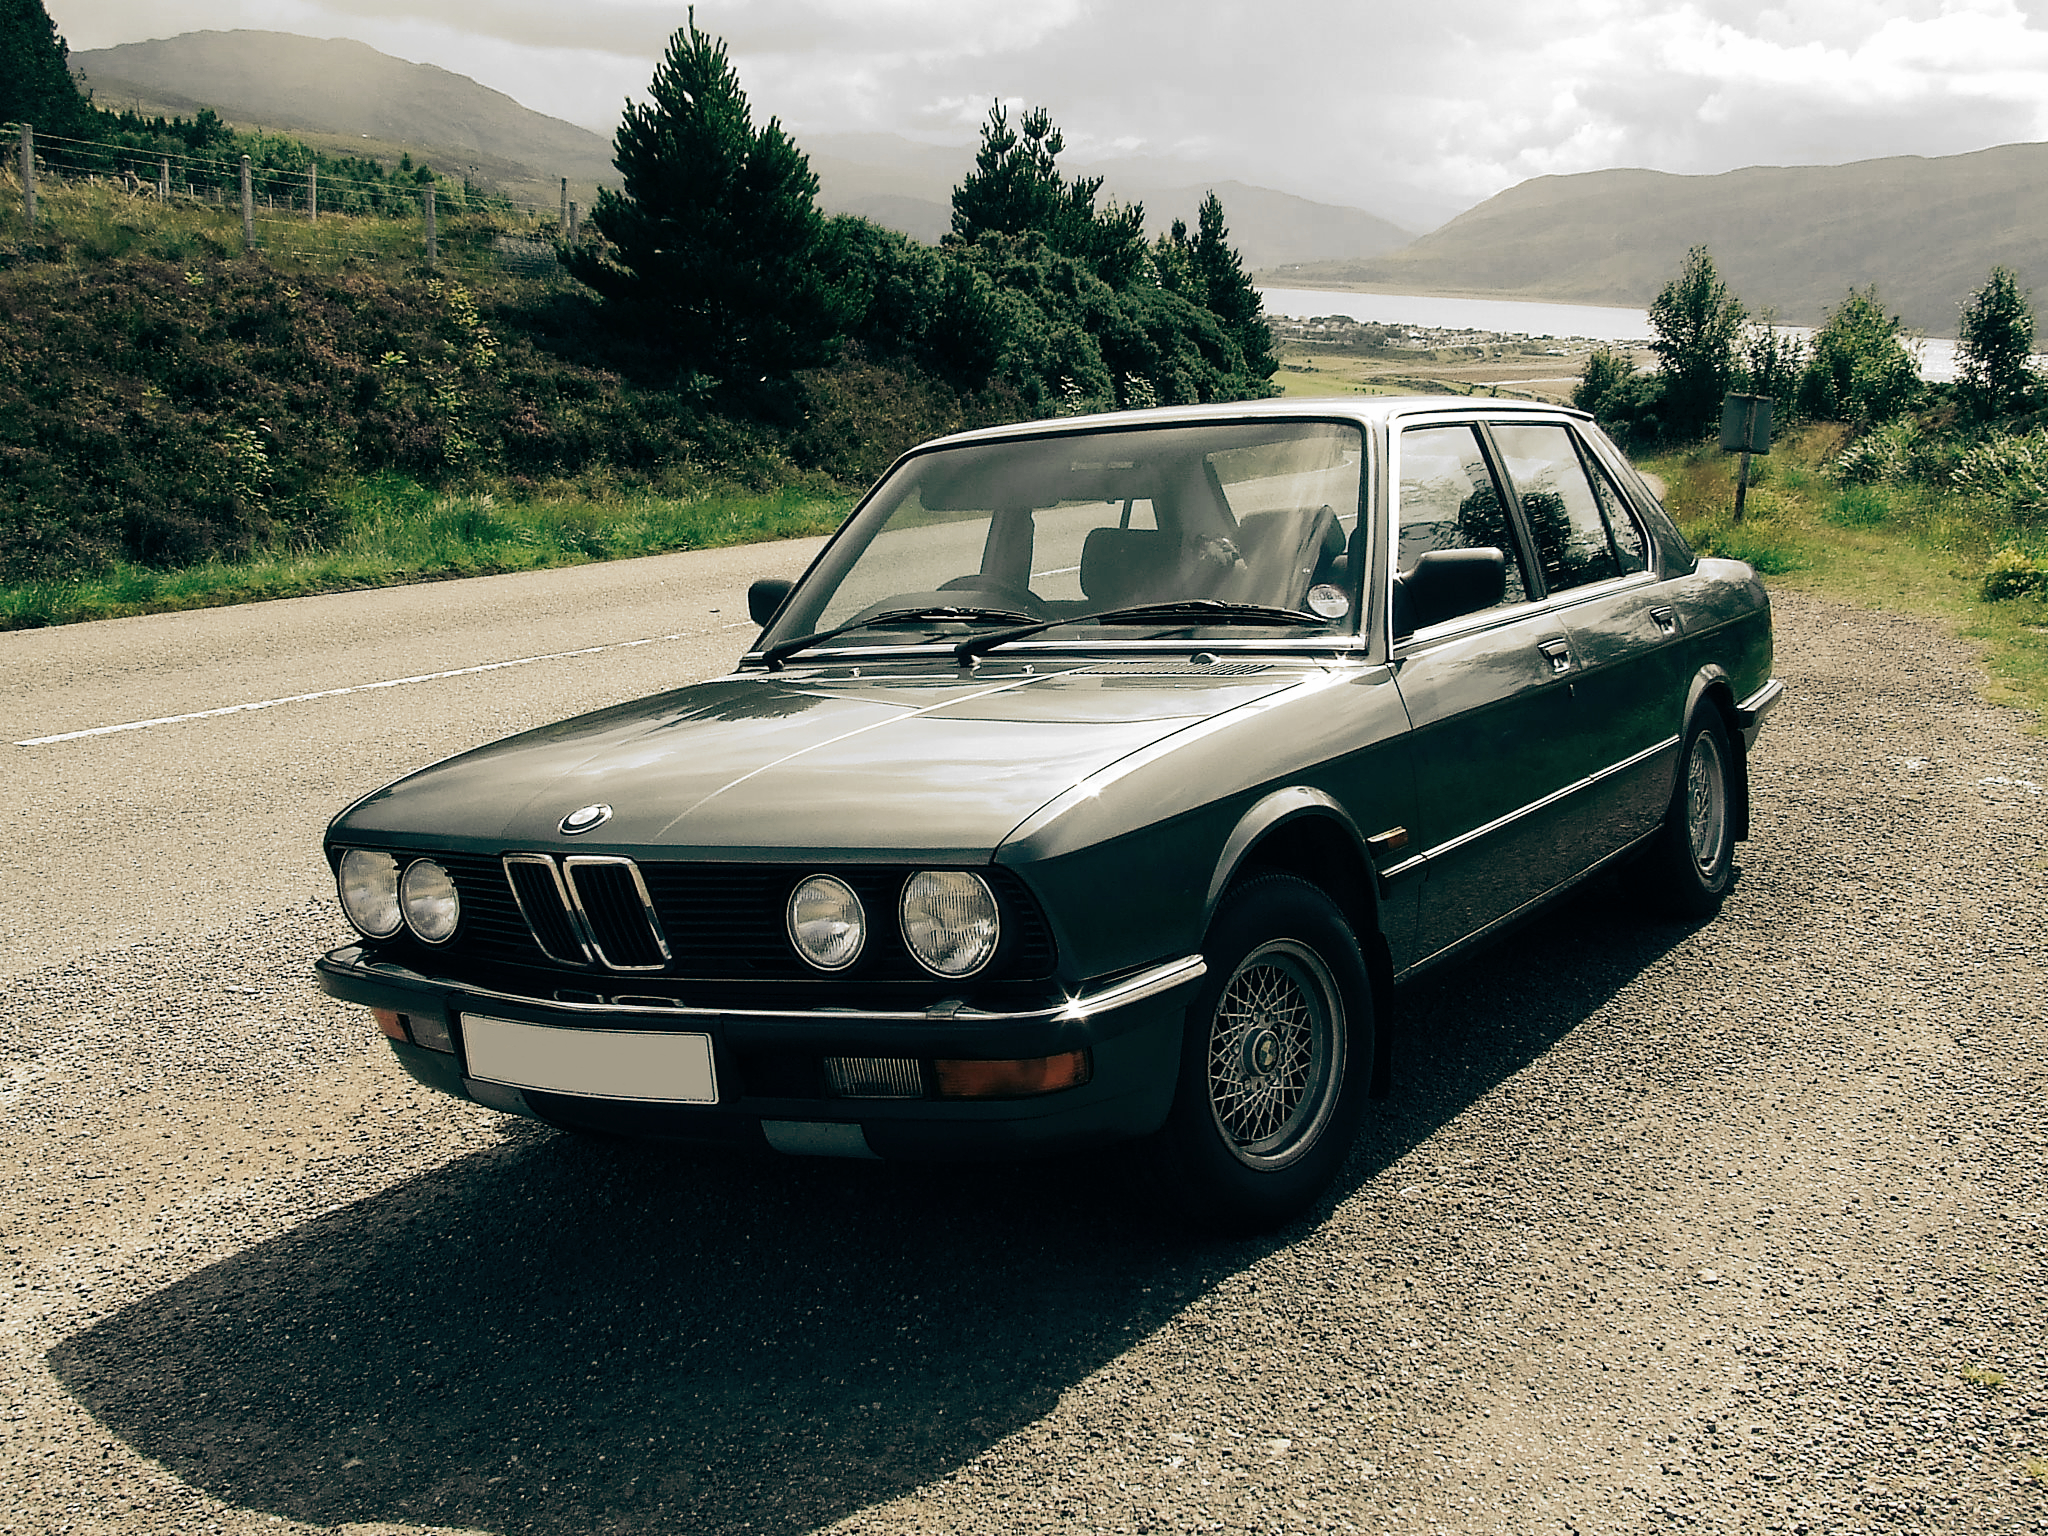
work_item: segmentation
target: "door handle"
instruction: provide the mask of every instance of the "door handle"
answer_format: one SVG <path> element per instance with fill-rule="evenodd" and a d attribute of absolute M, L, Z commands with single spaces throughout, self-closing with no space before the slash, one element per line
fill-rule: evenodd
<path fill-rule="evenodd" d="M 1676 610 L 1668 606 L 1661 606 L 1650 609 L 1650 616 L 1662 636 L 1670 637 L 1678 633 L 1679 623 Z"/>
<path fill-rule="evenodd" d="M 1563 674 L 1572 668 L 1572 659 L 1569 642 L 1561 637 L 1541 642 L 1539 649 L 1550 663 L 1553 675 Z"/>

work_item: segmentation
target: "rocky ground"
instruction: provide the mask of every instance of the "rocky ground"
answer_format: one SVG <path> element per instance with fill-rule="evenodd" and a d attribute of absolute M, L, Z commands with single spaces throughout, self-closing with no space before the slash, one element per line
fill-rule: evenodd
<path fill-rule="evenodd" d="M 1196 1244 L 1130 1208 L 1129 1188 L 1088 1161 L 990 1171 L 734 1159 L 593 1146 L 413 1090 L 355 1011 L 312 992 L 307 960 L 342 931 L 325 897 L 264 898 L 205 939 L 69 936 L 48 961 L 0 971 L 0 1536 L 98 1532 L 1225 1532 L 2048 1531 L 2048 1224 L 2046 1220 L 2048 743 L 1981 700 L 1969 650 L 1921 622 L 1780 597 L 1780 672 L 1790 689 L 1755 758 L 1756 834 L 1723 915 L 1698 928 L 1645 922 L 1619 882 L 1596 887 L 1469 965 L 1403 995 L 1395 1079 L 1332 1201 L 1311 1221 L 1267 1241 Z"/>

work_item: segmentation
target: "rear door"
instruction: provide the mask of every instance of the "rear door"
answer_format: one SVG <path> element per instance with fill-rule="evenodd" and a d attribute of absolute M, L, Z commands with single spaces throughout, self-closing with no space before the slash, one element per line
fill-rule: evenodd
<path fill-rule="evenodd" d="M 1654 829 L 1665 812 L 1674 780 L 1683 698 L 1679 646 L 1682 616 L 1656 578 L 1646 533 L 1575 429 L 1565 422 L 1495 421 L 1488 429 L 1530 535 L 1549 605 L 1570 641 L 1579 779 L 1572 816 L 1591 862 Z"/>

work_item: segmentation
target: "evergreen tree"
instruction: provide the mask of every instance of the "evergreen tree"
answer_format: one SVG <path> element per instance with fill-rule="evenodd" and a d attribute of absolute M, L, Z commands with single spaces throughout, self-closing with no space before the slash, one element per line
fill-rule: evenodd
<path fill-rule="evenodd" d="M 1199 209 L 1197 234 L 1188 247 L 1189 265 L 1201 288 L 1197 298 L 1216 317 L 1243 354 L 1245 372 L 1269 379 L 1278 366 L 1260 296 L 1245 270 L 1239 253 L 1229 242 L 1223 208 L 1215 193 L 1209 191 Z"/>
<path fill-rule="evenodd" d="M 1056 165 L 1065 141 L 1044 107 L 1031 108 L 1012 127 L 1005 107 L 997 101 L 984 124 L 974 169 L 953 191 L 952 234 L 957 242 L 971 246 L 990 234 L 1017 237 L 1037 234 L 1057 253 L 1083 262 L 1113 288 L 1126 288 L 1148 273 L 1142 204 L 1095 204 L 1104 181 L 1098 176 L 1067 181 Z"/>
<path fill-rule="evenodd" d="M 745 386 L 826 361 L 840 327 L 840 304 L 819 263 L 825 227 L 815 205 L 817 179 L 777 119 L 758 131 L 724 43 L 697 29 L 692 9 L 687 26 L 674 34 L 650 84 L 650 105 L 628 102 L 615 137 L 615 164 L 624 178 L 624 192 L 600 191 L 589 222 L 607 245 L 570 253 L 571 269 L 631 320 L 657 331 L 673 347 L 679 368 Z"/>
<path fill-rule="evenodd" d="M 0 0 L 0 122 L 20 121 L 32 124 L 39 132 L 74 136 L 89 111 L 68 69 L 68 48 L 40 0 Z"/>
<path fill-rule="evenodd" d="M 2031 306 L 2012 269 L 1996 265 L 1987 280 L 1961 309 L 1957 354 L 1958 378 L 1964 398 L 1981 419 L 2002 415 L 2021 406 L 2039 382 L 2032 368 L 2035 327 Z"/>
<path fill-rule="evenodd" d="M 1703 434 L 1720 421 L 1722 400 L 1736 376 L 1735 348 L 1746 316 L 1745 308 L 1720 278 L 1706 246 L 1692 247 L 1679 273 L 1661 289 L 1648 310 L 1654 338 L 1650 346 L 1659 359 L 1663 374 L 1663 419 L 1667 430 L 1686 439 Z"/>

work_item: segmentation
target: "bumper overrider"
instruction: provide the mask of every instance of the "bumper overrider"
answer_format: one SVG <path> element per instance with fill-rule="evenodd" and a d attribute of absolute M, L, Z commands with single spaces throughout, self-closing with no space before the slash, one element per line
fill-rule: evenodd
<path fill-rule="evenodd" d="M 1013 1155 L 1145 1135 L 1162 1125 L 1173 1098 L 1185 1010 L 1207 967 L 1200 956 L 1187 956 L 1106 982 L 1057 1003 L 1013 1012 L 987 1012 L 948 1002 L 923 1011 L 792 1010 L 692 1007 L 652 998 L 578 1002 L 511 994 L 424 974 L 350 944 L 315 962 L 320 987 L 335 998 L 371 1008 L 405 1070 L 427 1087 L 502 1110 L 578 1129 L 688 1141 L 769 1147 L 796 1154 L 894 1158 Z"/>

